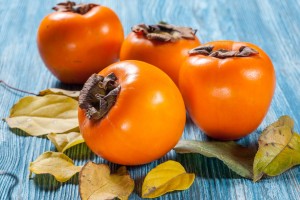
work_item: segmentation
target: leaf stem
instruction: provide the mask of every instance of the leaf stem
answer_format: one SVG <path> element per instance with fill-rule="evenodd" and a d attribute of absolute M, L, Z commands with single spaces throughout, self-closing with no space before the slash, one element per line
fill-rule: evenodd
<path fill-rule="evenodd" d="M 0 83 L 1 83 L 7 87 L 13 90 L 21 92 L 28 94 L 37 96 L 39 94 L 34 94 L 36 93 L 26 91 L 12 86 L 6 83 L 5 81 L 1 80 L 0 79 Z"/>

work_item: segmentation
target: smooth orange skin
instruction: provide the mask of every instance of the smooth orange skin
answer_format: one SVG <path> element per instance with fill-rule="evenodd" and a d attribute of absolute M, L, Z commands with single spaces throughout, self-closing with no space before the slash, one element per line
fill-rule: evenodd
<path fill-rule="evenodd" d="M 119 57 L 119 53 L 124 37 L 123 29 L 120 21 L 114 11 L 104 6 L 96 6 L 87 13 L 83 15 L 69 12 L 55 12 L 45 17 L 40 24 L 37 35 L 37 41 L 39 52 L 47 68 L 61 81 L 65 83 L 70 83 L 81 84 L 85 82 L 92 73 L 97 73 L 107 66 L 117 61 Z"/>
<path fill-rule="evenodd" d="M 266 114 L 270 105 L 275 89 L 275 72 L 271 61 L 265 52 L 253 44 L 242 42 L 224 41 L 209 42 L 207 45 L 213 45 L 217 49 L 238 50 L 240 46 L 245 45 L 257 50 L 260 54 L 245 58 L 231 58 L 221 59 L 200 55 L 191 55 L 182 66 L 180 74 L 179 87 L 184 98 L 187 109 L 192 119 L 199 128 L 203 130 L 205 134 L 216 139 L 225 140 L 236 140 L 249 134 L 259 126 Z"/>
<path fill-rule="evenodd" d="M 181 39 L 175 42 L 161 42 L 147 39 L 143 34 L 139 34 L 131 32 L 124 41 L 121 48 L 120 60 L 138 60 L 146 62 L 151 64 L 159 68 L 169 75 L 174 82 L 174 83 L 178 84 L 178 78 L 181 64 L 188 56 L 188 51 L 191 49 L 200 45 L 200 41 L 196 36 L 194 40 Z"/>
<path fill-rule="evenodd" d="M 159 69 L 147 63 L 136 61 L 124 61 L 110 65 L 98 74 L 105 76 L 112 72 L 117 76 L 121 89 L 116 102 L 107 115 L 99 121 L 94 122 L 86 117 L 84 110 L 79 108 L 78 114 L 80 130 L 87 145 L 93 152 L 107 160 L 116 163 L 124 165 L 138 165 L 148 163 L 161 157 L 173 148 L 181 137 L 184 129 L 186 116 L 184 103 L 179 90 L 169 77 Z"/>

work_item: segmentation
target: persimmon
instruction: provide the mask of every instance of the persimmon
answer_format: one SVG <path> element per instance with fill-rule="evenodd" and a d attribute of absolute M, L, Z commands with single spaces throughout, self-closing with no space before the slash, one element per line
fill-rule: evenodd
<path fill-rule="evenodd" d="M 184 103 L 179 90 L 173 82 L 164 72 L 150 64 L 144 62 L 131 60 L 133 61 L 124 61 L 113 64 L 101 71 L 98 75 L 94 74 L 88 79 L 80 93 L 79 100 L 79 109 L 78 114 L 80 130 L 86 143 L 91 150 L 98 155 L 112 162 L 125 165 L 136 165 L 148 163 L 163 156 L 174 147 L 182 135 L 185 124 L 185 120 L 186 116 Z"/>
<path fill-rule="evenodd" d="M 275 88 L 275 72 L 271 61 L 267 54 L 261 49 L 255 45 L 245 42 L 223 41 L 216 41 L 205 44 L 190 51 L 190 56 L 183 64 L 180 71 L 179 86 L 185 102 L 186 107 L 192 119 L 199 128 L 210 137 L 223 140 L 231 140 L 238 139 L 249 134 L 257 128 L 265 117 L 271 102 Z"/>
<path fill-rule="evenodd" d="M 119 59 L 119 53 L 124 37 L 122 25 L 118 17 L 113 10 L 107 7 L 95 4 L 79 4 L 77 5 L 73 2 L 59 3 L 54 9 L 57 11 L 48 15 L 41 21 L 37 35 L 37 42 L 40 55 L 46 66 L 59 80 L 65 83 L 72 83 L 81 84 L 85 82 L 91 74 L 98 72 L 107 66 L 115 62 Z"/>
<path fill-rule="evenodd" d="M 178 79 L 180 67 L 182 63 L 188 56 L 188 50 L 189 50 L 200 45 L 200 42 L 196 35 L 196 30 L 188 27 L 184 27 L 176 26 L 168 24 L 161 23 L 156 25 L 150 25 L 140 24 L 132 27 L 132 31 L 125 39 L 121 47 L 120 60 L 138 60 L 146 62 L 151 64 L 159 68 L 169 75 L 176 84 L 178 83 Z"/>

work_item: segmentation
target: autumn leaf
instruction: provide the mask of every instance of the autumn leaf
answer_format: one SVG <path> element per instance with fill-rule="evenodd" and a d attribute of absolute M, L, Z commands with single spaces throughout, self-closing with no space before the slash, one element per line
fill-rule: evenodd
<path fill-rule="evenodd" d="M 33 136 L 38 136 L 47 134 L 52 133 L 62 133 L 73 130 L 78 128 L 78 120 L 77 116 L 78 102 L 70 97 L 59 95 L 47 95 L 42 97 L 32 96 L 28 96 L 21 99 L 11 108 L 9 118 L 4 119 L 8 124 L 10 128 L 16 128 L 20 129 Z"/>
<path fill-rule="evenodd" d="M 198 141 L 194 141 L 184 140 L 186 141 L 181 141 L 175 146 L 174 150 L 178 153 L 198 153 L 203 155 L 207 157 L 213 157 L 218 159 L 224 162 L 224 164 L 228 166 L 231 170 L 243 177 L 250 178 L 252 179 L 253 175 L 252 170 L 253 166 L 253 162 L 256 151 L 255 149 L 249 148 L 244 147 L 232 141 L 226 142 L 214 142 Z"/>
<path fill-rule="evenodd" d="M 71 133 L 61 134 L 51 133 L 47 135 L 48 139 L 54 144 L 56 148 L 59 152 L 63 152 L 68 149 L 76 145 L 84 142 L 84 140 L 81 134 L 82 133 L 76 132 L 69 132 Z"/>
<path fill-rule="evenodd" d="M 168 192 L 174 191 L 177 190 L 185 190 L 189 188 L 192 184 L 195 178 L 195 174 L 193 174 L 187 173 L 181 164 L 177 162 L 171 160 L 166 162 L 159 165 L 150 171 L 145 178 L 145 179 L 142 186 L 142 198 L 155 198 L 160 196 Z"/>
<path fill-rule="evenodd" d="M 68 180 L 78 172 L 80 171 L 82 167 L 80 166 L 75 166 L 73 162 L 69 157 L 64 154 L 60 152 L 45 152 L 36 159 L 35 161 L 30 163 L 30 167 L 29 168 L 30 172 L 32 172 L 36 174 L 50 174 L 54 176 L 57 181 L 61 182 L 65 182 Z"/>
<path fill-rule="evenodd" d="M 294 166 L 300 164 L 300 136 L 296 133 L 294 133 L 293 129 L 294 125 L 294 121 L 288 116 L 282 116 L 274 123 L 268 126 L 262 133 L 259 138 L 259 148 L 254 160 L 253 170 L 254 172 L 254 176 L 253 180 L 258 181 L 264 174 L 270 176 L 276 176 L 280 174 Z"/>
<path fill-rule="evenodd" d="M 56 88 L 50 88 L 43 90 L 39 92 L 39 96 L 43 96 L 51 94 L 62 95 L 63 95 L 76 99 L 77 101 L 80 93 L 80 91 L 73 91 L 67 90 Z"/>
<path fill-rule="evenodd" d="M 98 164 L 91 162 L 85 164 L 80 173 L 79 184 L 80 196 L 82 200 L 91 200 L 112 199 L 116 198 L 123 199 L 127 199 L 132 192 L 134 188 L 134 182 L 131 178 L 124 166 L 119 168 L 115 174 L 110 174 L 110 170 L 108 166 L 103 164 Z"/>

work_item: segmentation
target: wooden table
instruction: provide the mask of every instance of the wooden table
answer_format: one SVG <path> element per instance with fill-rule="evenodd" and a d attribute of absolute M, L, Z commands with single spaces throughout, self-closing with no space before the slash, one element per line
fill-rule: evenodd
<path fill-rule="evenodd" d="M 257 130 L 249 136 L 239 141 L 241 144 L 254 145 L 263 128 L 283 114 L 287 114 L 295 119 L 295 129 L 300 132 L 300 38 L 300 0 L 294 0 L 258 0 L 246 1 L 232 0 L 200 1 L 194 0 L 182 1 L 176 0 L 160 1 L 156 0 L 100 1 L 94 1 L 97 3 L 108 6 L 116 11 L 122 22 L 127 36 L 132 25 L 140 23 L 152 24 L 162 20 L 173 24 L 190 26 L 199 29 L 197 34 L 203 43 L 209 41 L 226 39 L 251 42 L 257 44 L 269 54 L 276 70 L 277 83 L 275 95 L 268 114 Z M 80 87 L 60 83 L 45 67 L 37 51 L 36 34 L 39 23 L 44 16 L 51 12 L 51 8 L 57 1 L 1 0 L 0 7 L 0 79 L 15 87 L 29 91 L 37 92 L 45 88 L 54 87 L 69 89 L 80 89 Z M 173 151 L 161 159 L 146 165 L 128 168 L 137 185 L 130 199 L 139 199 L 143 178 L 148 171 L 160 163 L 169 159 L 174 159 L 182 163 L 188 172 L 194 172 L 197 176 L 195 182 L 189 190 L 181 192 L 174 192 L 161 197 L 160 199 L 278 199 L 300 199 L 300 167 L 296 167 L 280 176 L 273 178 L 264 179 L 257 183 L 240 177 L 230 170 L 220 161 L 195 154 L 183 155 L 177 155 Z M 31 137 L 19 130 L 10 130 L 5 122 L 1 121 L 0 126 L 0 199 L 79 199 L 78 186 L 78 177 L 74 177 L 69 181 L 62 184 L 54 180 L 52 176 L 44 175 L 34 176 L 29 180 L 28 164 L 45 151 L 56 150 L 50 141 L 43 137 Z M 94 155 L 85 145 L 81 144 L 67 151 L 67 155 L 74 159 L 77 165 L 83 165 L 87 160 L 92 160 L 98 163 L 108 163 L 113 171 L 119 166 L 110 163 Z M 9 108 L 25 95 L 0 85 L 0 116 L 3 118 L 9 115 Z M 192 122 L 188 119 L 183 138 L 202 140 L 207 139 Z"/>

